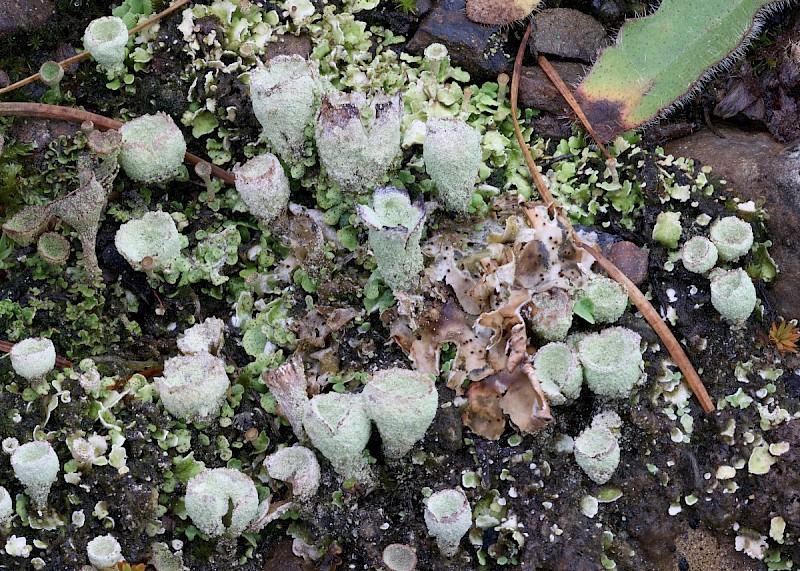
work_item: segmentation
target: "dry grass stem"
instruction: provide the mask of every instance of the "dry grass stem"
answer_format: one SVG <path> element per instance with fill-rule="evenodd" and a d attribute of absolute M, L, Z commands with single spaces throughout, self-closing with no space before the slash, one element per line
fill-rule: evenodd
<path fill-rule="evenodd" d="M 539 65 L 559 92 L 569 105 L 591 137 L 608 160 L 613 160 L 614 158 L 607 149 L 597 134 L 583 111 L 573 96 L 568 87 L 555 69 L 546 58 L 544 55 L 539 55 L 537 61 Z"/>

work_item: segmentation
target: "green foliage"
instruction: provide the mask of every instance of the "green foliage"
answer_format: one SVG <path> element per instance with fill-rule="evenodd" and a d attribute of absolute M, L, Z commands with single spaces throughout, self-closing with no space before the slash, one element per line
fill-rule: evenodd
<path fill-rule="evenodd" d="M 743 46 L 759 29 L 758 11 L 780 4 L 780 0 L 708 0 L 701 2 L 693 0 L 664 0 L 657 11 L 651 16 L 629 21 L 621 29 L 617 43 L 606 49 L 577 89 L 575 96 L 600 137 L 608 141 L 622 132 L 635 128 L 658 117 L 671 108 L 675 102 L 696 90 L 701 82 L 726 63 L 741 54 Z"/>
<path fill-rule="evenodd" d="M 32 307 L 24 307 L 14 301 L 8 300 L 0 300 L 0 327 L 4 332 L 4 340 L 15 342 L 25 337 L 31 324 L 36 314 L 36 309 Z"/>
<path fill-rule="evenodd" d="M 128 29 L 131 29 L 137 25 L 140 16 L 150 16 L 153 12 L 152 0 L 125 0 L 120 6 L 113 9 L 111 14 L 122 19 Z"/>
<path fill-rule="evenodd" d="M 759 279 L 765 282 L 771 282 L 777 275 L 778 271 L 778 267 L 769 252 L 768 248 L 772 246 L 772 241 L 768 240 L 764 242 L 760 242 L 753 245 L 752 254 L 752 263 L 748 264 L 746 270 L 752 279 Z M 0 249 L 0 265 L 2 258 L 2 254 Z"/>
<path fill-rule="evenodd" d="M 593 301 L 588 297 L 582 297 L 573 304 L 573 312 L 589 323 L 594 325 L 595 321 L 594 315 L 595 307 Z"/>
<path fill-rule="evenodd" d="M 395 304 L 396 300 L 391 289 L 387 287 L 380 277 L 380 273 L 376 270 L 371 275 L 364 287 L 364 306 L 368 314 L 375 312 L 381 313 Z"/>
<path fill-rule="evenodd" d="M 395 4 L 399 10 L 405 13 L 410 13 L 415 12 L 417 8 L 416 4 L 416 0 L 395 0 Z"/>

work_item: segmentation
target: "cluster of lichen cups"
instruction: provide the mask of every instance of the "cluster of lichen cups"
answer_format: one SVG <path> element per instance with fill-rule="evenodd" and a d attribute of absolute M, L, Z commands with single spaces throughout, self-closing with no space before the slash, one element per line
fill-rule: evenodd
<path fill-rule="evenodd" d="M 2 451 L 9 455 L 14 475 L 23 485 L 26 493 L 31 500 L 36 512 L 29 512 L 32 518 L 40 519 L 46 525 L 59 520 L 58 516 L 49 512 L 47 506 L 50 490 L 61 470 L 61 465 L 53 445 L 34 432 L 34 440 L 21 445 L 15 437 L 5 438 L 2 442 Z M 34 392 L 46 385 L 46 377 L 54 368 L 56 361 L 55 347 L 49 339 L 40 337 L 24 339 L 12 347 L 10 353 L 12 367 L 15 373 L 29 381 Z M 114 463 L 113 458 L 117 445 L 112 446 L 112 453 L 107 459 L 103 456 L 107 450 L 106 438 L 95 434 L 83 439 L 84 432 L 79 431 L 68 436 L 66 440 L 76 468 L 85 472 L 94 464 Z M 11 500 L 6 490 L 0 486 L 0 524 L 10 516 Z M 68 473 L 63 477 L 66 482 L 76 484 L 81 480 L 77 473 Z M 89 556 L 92 560 L 92 545 L 90 541 Z"/>
<path fill-rule="evenodd" d="M 254 113 L 263 126 L 263 137 L 277 154 L 263 153 L 234 168 L 235 187 L 250 213 L 266 224 L 286 211 L 290 197 L 290 184 L 281 161 L 292 167 L 304 156 L 306 142 L 305 131 L 313 123 L 317 153 L 328 177 L 343 189 L 356 194 L 374 190 L 372 207 L 359 205 L 358 211 L 369 230 L 369 243 L 374 253 L 380 274 L 394 292 L 416 289 L 423 264 L 419 245 L 428 208 L 419 202 L 412 205 L 406 191 L 389 187 L 375 190 L 400 154 L 402 106 L 399 99 L 377 95 L 370 100 L 358 93 L 323 92 L 315 65 L 297 56 L 278 56 L 249 76 Z M 426 169 L 434 182 L 441 205 L 448 210 L 465 213 L 469 208 L 481 160 L 480 133 L 460 119 L 430 119 L 423 147 Z M 180 168 L 186 148 L 183 138 L 171 118 L 162 113 L 136 119 L 122 126 L 122 149 L 118 160 L 130 178 L 144 182 L 160 182 L 171 178 Z M 166 213 L 156 212 L 124 224 L 117 233 L 116 246 L 133 267 L 149 274 L 173 272 L 172 264 L 180 260 L 179 234 Z"/>
<path fill-rule="evenodd" d="M 371 422 L 375 423 L 382 438 L 384 451 L 388 458 L 399 458 L 408 453 L 414 444 L 422 438 L 433 420 L 438 406 L 438 395 L 430 376 L 405 369 L 394 368 L 374 373 L 362 393 L 328 393 L 315 396 L 308 401 L 303 417 L 303 426 L 312 444 L 329 460 L 336 471 L 344 478 L 370 483 L 372 476 L 363 453 L 371 433 Z"/>
<path fill-rule="evenodd" d="M 306 133 L 313 131 L 320 162 L 327 177 L 344 190 L 362 196 L 372 191 L 371 204 L 358 206 L 381 277 L 394 292 L 415 290 L 424 265 L 420 243 L 430 204 L 411 200 L 406 190 L 379 186 L 400 154 L 402 103 L 398 98 L 334 92 L 322 85 L 316 65 L 297 56 L 280 56 L 249 76 L 254 114 L 263 127 L 263 138 L 275 154 L 264 153 L 234 168 L 235 187 L 251 214 L 265 224 L 276 219 L 288 208 L 291 186 L 285 170 L 300 162 L 306 151 Z M 530 327 L 545 343 L 533 357 L 533 366 L 551 405 L 565 404 L 579 397 L 584 379 L 589 389 L 602 398 L 626 398 L 642 380 L 643 362 L 638 333 L 616 326 L 592 334 L 568 337 L 576 303 L 587 299 L 596 323 L 615 323 L 627 307 L 627 293 L 607 277 L 596 276 L 573 294 L 558 289 L 533 295 Z M 403 458 L 424 435 L 436 413 L 439 397 L 429 377 L 403 368 L 376 372 L 361 393 L 325 393 L 302 402 L 300 441 L 308 438 L 342 478 L 370 484 L 372 476 L 363 452 L 375 422 L 388 458 Z M 253 479 L 235 469 L 207 469 L 188 481 L 185 508 L 197 528 L 211 537 L 233 537 L 266 524 L 269 501 L 259 503 Z M 165 361 L 163 377 L 154 381 L 165 409 L 176 418 L 203 424 L 217 417 L 230 387 L 223 360 L 215 354 L 221 340 L 206 343 L 201 337 L 185 354 Z M 422 148 L 425 168 L 434 184 L 439 205 L 452 212 L 467 213 L 481 159 L 480 133 L 459 118 L 428 119 Z M 123 144 L 119 162 L 132 179 L 148 183 L 165 181 L 181 170 L 186 144 L 171 118 L 160 114 L 134 120 L 121 129 Z M 116 236 L 116 247 L 135 269 L 149 273 L 172 273 L 186 243 L 169 214 L 157 211 L 123 224 Z M 753 239 L 750 225 L 730 216 L 712 226 L 709 239 L 694 236 L 682 249 L 683 265 L 692 272 L 707 274 L 719 260 L 730 263 L 749 251 Z M 575 460 L 594 483 L 609 481 L 620 460 L 618 415 L 603 412 L 574 441 Z M 424 519 L 443 556 L 452 557 L 472 521 L 470 505 L 463 491 L 448 488 L 426 499 Z M 296 502 L 308 502 L 318 492 L 320 469 L 314 452 L 302 445 L 280 449 L 266 458 L 264 467 L 271 478 L 289 483 Z M 711 272 L 711 303 L 729 321 L 743 321 L 752 313 L 756 293 L 744 269 Z M 97 61 L 108 70 L 118 69 L 125 57 L 127 28 L 124 39 L 118 21 L 103 21 L 83 40 Z M 91 564 L 109 566 L 121 560 L 118 542 L 111 535 L 94 539 L 89 546 Z M 681 242 L 680 214 L 660 214 L 652 238 L 674 249 Z M 29 493 L 37 505 L 47 493 L 31 484 Z M 32 462 L 52 460 L 40 445 Z M 397 546 L 398 557 L 409 558 L 406 546 Z M 0 522 L 6 498 L 0 492 Z"/>
<path fill-rule="evenodd" d="M 370 99 L 361 93 L 347 94 L 323 89 L 315 64 L 296 56 L 277 56 L 267 66 L 250 73 L 250 85 L 254 114 L 263 127 L 263 137 L 282 160 L 293 166 L 304 154 L 306 141 L 305 132 L 312 123 L 317 152 L 328 177 L 345 191 L 358 194 L 377 189 L 401 152 L 401 123 L 403 112 L 400 98 L 378 94 Z M 359 213 L 369 230 L 369 239 L 383 280 L 395 291 L 413 290 L 417 285 L 423 261 L 419 246 L 427 209 L 422 204 L 412 205 L 404 189 L 385 188 L 374 191 L 372 208 L 359 205 Z M 426 169 L 434 183 L 441 205 L 448 210 L 465 213 L 469 208 L 481 160 L 481 137 L 477 130 L 457 118 L 428 120 L 423 150 Z M 268 155 L 250 161 L 235 170 L 237 189 L 253 215 L 265 221 L 273 220 L 289 203 L 289 182 L 277 157 Z M 256 170 L 259 178 L 257 185 L 253 174 Z"/>
<path fill-rule="evenodd" d="M 342 478 L 367 483 L 372 480 L 363 452 L 370 437 L 372 421 L 376 424 L 383 441 L 385 454 L 390 458 L 399 458 L 407 454 L 413 445 L 422 438 L 433 420 L 438 406 L 438 394 L 429 376 L 403 369 L 394 368 L 376 372 L 362 393 L 325 393 L 295 404 L 301 408 L 303 433 L 297 435 L 304 441 L 306 433 L 315 448 L 326 457 Z M 230 384 L 222 359 L 213 354 L 222 344 L 222 321 L 208 320 L 187 330 L 179 341 L 179 348 L 186 354 L 166 360 L 163 376 L 154 380 L 164 408 L 172 415 L 187 422 L 208 423 L 218 416 Z M 281 514 L 268 513 L 269 501 L 260 503 L 253 483 L 249 476 L 235 470 L 221 468 L 204 471 L 187 482 L 186 510 L 198 528 L 211 537 L 236 537 L 247 529 L 255 530 Z M 281 449 L 266 458 L 264 466 L 272 478 L 290 483 L 295 501 L 306 502 L 316 494 L 320 476 L 319 465 L 312 451 L 302 446 Z M 224 525 L 223 520 L 229 510 L 229 503 L 234 506 L 232 518 Z"/>
<path fill-rule="evenodd" d="M 533 295 L 530 322 L 533 331 L 546 342 L 533 356 L 533 366 L 535 375 L 550 404 L 556 406 L 568 403 L 579 397 L 584 382 L 593 393 L 604 399 L 623 399 L 629 397 L 636 386 L 642 382 L 644 365 L 641 349 L 641 337 L 632 330 L 617 326 L 607 328 L 595 333 L 569 335 L 575 302 L 591 308 L 590 317 L 597 323 L 614 323 L 621 317 L 627 307 L 628 297 L 624 288 L 606 276 L 594 275 L 571 295 L 560 289 Z M 618 432 L 593 425 L 576 438 L 573 449 L 577 463 L 593 481 L 603 483 L 610 479 L 619 462 Z"/>
<path fill-rule="evenodd" d="M 754 240 L 751 224 L 735 216 L 728 216 L 716 220 L 709 229 L 708 237 L 697 235 L 685 241 L 681 249 L 681 260 L 686 270 L 698 274 L 707 275 L 710 281 L 711 301 L 714 308 L 728 321 L 735 324 L 741 324 L 751 315 L 756 305 L 756 291 L 751 279 L 743 268 L 726 269 L 715 267 L 718 262 L 729 263 L 735 262 L 750 251 Z M 664 212 L 659 215 L 652 235 L 653 239 L 672 249 L 677 248 L 683 229 L 680 222 L 680 213 Z"/>

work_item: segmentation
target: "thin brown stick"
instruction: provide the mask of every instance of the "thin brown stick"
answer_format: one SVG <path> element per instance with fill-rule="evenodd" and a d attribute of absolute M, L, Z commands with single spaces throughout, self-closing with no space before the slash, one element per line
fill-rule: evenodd
<path fill-rule="evenodd" d="M 55 363 L 57 367 L 64 368 L 70 368 L 74 365 L 72 362 L 65 358 L 57 355 Z M 13 349 L 14 344 L 9 342 L 4 341 L 0 341 L 0 351 L 3 352 L 8 353 Z"/>
<path fill-rule="evenodd" d="M 544 55 L 539 55 L 537 59 L 539 65 L 562 96 L 564 98 L 602 152 L 608 160 L 613 160 L 614 158 L 607 149 L 600 138 L 599 138 L 585 114 L 560 76 Z"/>
<path fill-rule="evenodd" d="M 190 0 L 178 0 L 175 4 L 146 20 L 135 27 L 128 32 L 129 36 L 133 35 L 150 25 L 173 12 L 183 5 L 187 4 Z M 37 73 L 18 81 L 4 88 L 0 89 L 0 95 L 7 93 L 41 79 L 40 73 Z M 70 66 L 83 60 L 90 56 L 89 51 L 79 53 L 58 63 L 65 70 Z"/>
<path fill-rule="evenodd" d="M 129 35 L 135 34 L 154 23 L 170 14 L 189 2 L 191 0 L 179 0 L 161 12 L 140 23 L 129 31 Z"/>
<path fill-rule="evenodd" d="M 521 46 L 516 56 L 513 69 L 511 85 L 510 103 L 511 109 L 511 116 L 514 127 L 515 136 L 522 151 L 540 196 L 547 206 L 552 215 L 554 209 L 558 207 L 543 178 L 536 165 L 533 157 L 528 146 L 523 137 L 518 121 L 516 117 L 518 108 L 518 96 L 522 62 L 524 54 L 524 46 L 526 46 L 532 30 L 532 19 L 528 25 L 521 41 Z"/>
<path fill-rule="evenodd" d="M 0 103 L 0 116 L 22 116 L 60 120 L 79 124 L 90 120 L 95 126 L 105 130 L 118 129 L 122 126 L 122 122 L 100 115 L 82 110 L 67 107 L 35 103 L 19 102 Z M 234 185 L 234 178 L 231 173 L 211 163 L 212 174 L 230 185 Z M 207 161 L 197 156 L 187 152 L 185 156 L 185 161 L 193 165 Z"/>
<path fill-rule="evenodd" d="M 38 71 L 37 73 L 18 81 L 10 85 L 0 89 L 0 95 L 10 92 L 40 79 L 41 75 Z M 77 54 L 58 63 L 64 69 L 88 57 L 88 52 L 82 52 L 84 53 Z"/>
<path fill-rule="evenodd" d="M 594 246 L 582 242 L 566 218 L 561 217 L 571 234 L 573 241 L 589 253 L 609 275 L 612 279 L 625 286 L 632 301 L 659 337 L 685 377 L 690 387 L 698 399 L 704 411 L 709 412 L 714 411 L 714 405 L 697 373 L 680 344 L 638 287 Z M 554 199 L 548 189 L 522 136 L 516 117 L 517 98 L 521 71 L 521 64 L 531 27 L 530 23 L 517 53 L 512 79 L 511 106 L 516 138 L 522 150 L 540 195 L 551 213 L 560 210 L 560 206 Z M 523 205 L 523 211 L 530 222 L 533 223 L 533 211 L 528 207 Z"/>

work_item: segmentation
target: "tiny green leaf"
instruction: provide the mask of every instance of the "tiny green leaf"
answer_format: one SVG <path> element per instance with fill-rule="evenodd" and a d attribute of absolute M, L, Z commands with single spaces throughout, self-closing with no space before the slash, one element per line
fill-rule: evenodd
<path fill-rule="evenodd" d="M 575 302 L 573 306 L 573 312 L 591 324 L 595 323 L 594 313 L 595 309 L 594 304 L 590 298 L 584 297 Z"/>

